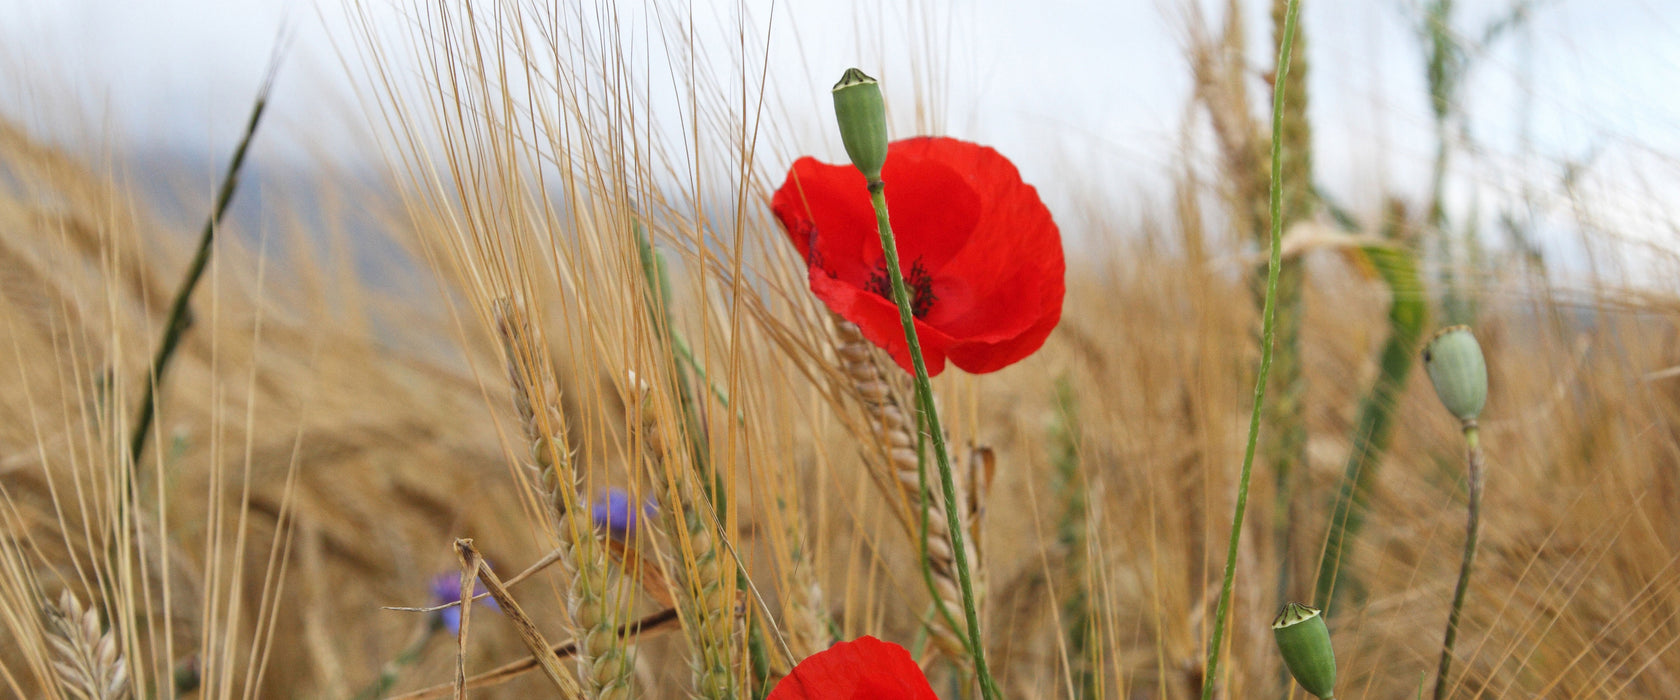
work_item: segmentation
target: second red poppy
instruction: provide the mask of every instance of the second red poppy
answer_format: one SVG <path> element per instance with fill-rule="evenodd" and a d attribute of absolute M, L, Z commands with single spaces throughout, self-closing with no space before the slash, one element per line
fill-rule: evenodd
<path fill-rule="evenodd" d="M 768 700 L 938 700 L 923 672 L 903 647 L 867 635 L 854 640 L 839 643 L 800 662 L 769 694 Z"/>

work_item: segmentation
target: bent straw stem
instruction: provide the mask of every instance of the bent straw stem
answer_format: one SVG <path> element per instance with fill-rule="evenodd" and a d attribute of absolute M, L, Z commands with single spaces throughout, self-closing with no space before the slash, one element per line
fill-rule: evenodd
<path fill-rule="evenodd" d="M 470 538 L 456 539 L 454 546 L 458 557 L 463 564 L 478 571 L 479 579 L 486 587 L 505 615 L 514 625 L 531 656 L 560 694 L 564 700 L 582 700 L 585 696 L 582 688 L 571 674 L 559 665 L 559 657 L 553 653 L 549 644 L 518 603 L 507 591 L 499 577 L 488 567 L 482 566 L 482 556 Z M 468 608 L 463 608 L 464 616 Z"/>

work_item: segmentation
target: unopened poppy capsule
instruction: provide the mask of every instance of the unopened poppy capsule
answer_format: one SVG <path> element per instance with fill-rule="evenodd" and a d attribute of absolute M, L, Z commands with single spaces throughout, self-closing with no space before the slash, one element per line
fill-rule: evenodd
<path fill-rule="evenodd" d="M 882 94 L 877 81 L 856 68 L 850 68 L 833 88 L 832 93 L 838 125 L 844 146 L 855 167 L 872 183 L 880 180 L 881 171 L 886 159 L 889 142 Z"/>
<path fill-rule="evenodd" d="M 1442 329 L 1428 343 L 1423 354 L 1424 364 L 1438 396 L 1449 412 L 1462 421 L 1472 421 L 1478 417 L 1486 402 L 1488 383 L 1485 359 L 1478 342 L 1468 327 L 1460 325 Z"/>
<path fill-rule="evenodd" d="M 1325 700 L 1332 699 L 1336 672 L 1333 652 L 1329 632 L 1319 609 L 1292 602 L 1286 605 L 1273 622 L 1272 629 L 1282 657 L 1291 674 L 1306 691 Z"/>

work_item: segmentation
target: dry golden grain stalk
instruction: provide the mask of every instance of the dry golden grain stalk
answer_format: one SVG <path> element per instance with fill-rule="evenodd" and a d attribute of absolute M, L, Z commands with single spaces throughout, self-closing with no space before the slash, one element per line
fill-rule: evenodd
<path fill-rule="evenodd" d="M 546 352 L 519 304 L 503 298 L 495 307 L 497 330 L 503 345 L 516 408 L 530 448 L 530 467 L 555 518 L 563 561 L 571 582 L 566 601 L 579 645 L 577 663 L 590 697 L 605 700 L 623 700 L 630 696 L 630 677 L 634 667 L 626 653 L 626 641 L 618 634 L 618 618 L 625 595 L 623 581 L 611 575 L 607 546 L 583 502 L 585 491 L 582 475 L 575 469 L 560 407 L 559 388 Z"/>
<path fill-rule="evenodd" d="M 521 659 L 501 665 L 491 670 L 469 677 L 459 687 L 470 690 L 490 687 L 508 682 L 533 669 L 538 667 L 538 661 L 528 656 Z M 665 633 L 679 627 L 676 609 L 667 608 L 646 616 L 621 628 L 620 633 L 627 638 L 640 639 Z M 449 696 L 458 686 L 454 684 L 446 683 L 391 697 L 387 700 L 425 700 Z M 576 639 L 565 643 L 554 644 L 550 648 L 554 655 L 563 658 L 575 655 L 578 649 Z"/>

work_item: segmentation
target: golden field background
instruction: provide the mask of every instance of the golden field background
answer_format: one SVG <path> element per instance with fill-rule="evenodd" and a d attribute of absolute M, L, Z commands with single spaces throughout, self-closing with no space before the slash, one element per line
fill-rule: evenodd
<path fill-rule="evenodd" d="M 504 577 L 543 557 L 555 538 L 519 463 L 525 456 L 492 317 L 495 300 L 515 296 L 532 311 L 560 380 L 565 419 L 593 492 L 613 485 L 643 492 L 690 472 L 650 469 L 626 417 L 627 372 L 667 380 L 679 364 L 660 352 L 633 233 L 639 223 L 673 268 L 673 317 L 718 391 L 700 391 L 709 456 L 731 496 L 717 524 L 775 617 L 812 576 L 844 639 L 871 633 L 912 646 L 928 599 L 894 501 L 872 483 L 875 441 L 834 358 L 829 320 L 805 289 L 804 268 L 768 213 L 767 200 L 784 173 L 757 169 L 754 148 L 798 153 L 775 114 L 740 100 L 750 69 L 720 85 L 696 79 L 686 140 L 650 128 L 635 78 L 613 63 L 627 47 L 502 34 L 490 52 L 468 49 L 489 20 L 454 12 L 418 26 L 409 46 L 368 39 L 351 67 L 390 82 L 363 104 L 388 141 L 388 179 L 371 189 L 325 170 L 309 205 L 265 208 L 257 231 L 228 226 L 192 305 L 193 324 L 159 392 L 160 418 L 143 459 L 127 461 L 132 419 L 190 242 L 149 209 L 137 177 L 96 152 L 52 146 L 11 121 L 0 124 L 0 689 L 26 697 L 73 697 L 51 660 L 43 605 L 67 589 L 101 609 L 138 688 L 162 688 L 185 665 L 201 674 L 192 696 L 352 697 L 425 632 L 425 616 L 380 607 L 426 605 L 431 577 L 457 569 L 451 541 L 470 536 Z M 998 374 L 937 379 L 956 444 L 990 444 L 999 464 L 980 518 L 987 646 L 1009 697 L 1192 698 L 1198 693 L 1259 354 L 1248 277 L 1262 258 L 1244 225 L 1241 159 L 1189 160 L 1168 177 L 1179 194 L 1172 211 L 1129 213 L 1095 187 L 1059 216 L 1070 258 L 1065 319 L 1040 353 Z M 1474 326 L 1489 359 L 1492 391 L 1482 423 L 1489 470 L 1483 540 L 1460 641 L 1456 697 L 1668 697 L 1680 691 L 1677 475 L 1680 419 L 1680 298 L 1627 282 L 1613 261 L 1584 274 L 1562 274 L 1496 249 L 1459 272 L 1480 307 Z M 1270 477 L 1258 471 L 1239 566 L 1223 697 L 1277 696 L 1286 691 L 1267 627 L 1278 606 L 1279 532 L 1289 532 L 1292 598 L 1310 593 L 1360 400 L 1376 375 L 1391 294 L 1358 247 L 1332 235 L 1321 211 L 1292 240 L 1305 279 L 1301 339 L 1307 445 L 1289 521 L 1275 508 Z M 1364 531 L 1350 555 L 1363 590 L 1331 623 L 1347 697 L 1412 697 L 1434 667 L 1465 524 L 1460 437 L 1417 371 L 1394 406 L 1393 448 L 1382 458 Z M 423 261 L 424 282 L 394 294 L 349 261 L 353 234 L 330 214 L 348 208 L 382 223 L 389 251 Z M 682 634 L 660 634 L 639 646 L 637 686 L 643 697 L 680 697 L 687 689 Z M 525 654 L 510 626 L 478 607 L 466 666 L 480 671 Z M 564 575 L 552 566 L 514 591 L 532 618 L 562 640 Z M 1400 231 L 1395 244 L 1423 250 L 1430 236 L 1425 203 L 1353 215 L 1360 232 Z M 449 682 L 456 651 L 438 635 L 396 676 L 396 692 Z M 1224 110 L 1258 121 L 1260 108 L 1214 89 L 1185 117 L 1187 135 Z M 411 51 L 457 70 L 420 77 L 419 101 L 396 89 L 395 57 Z M 1087 657 L 1070 653 L 1066 601 L 1084 594 L 1097 642 Z M 536 673 L 474 697 L 526 697 L 551 690 Z M 654 397 L 659 425 L 681 431 L 673 397 Z M 1186 67 L 1211 84 L 1220 68 L 1192 50 Z M 1621 239 L 1582 218 L 1586 249 Z M 1209 51 L 1241 39 L 1212 26 Z M 126 479 L 136 485 L 131 509 L 114 505 Z M 1068 517 L 1074 492 L 1089 500 L 1083 516 Z"/>

